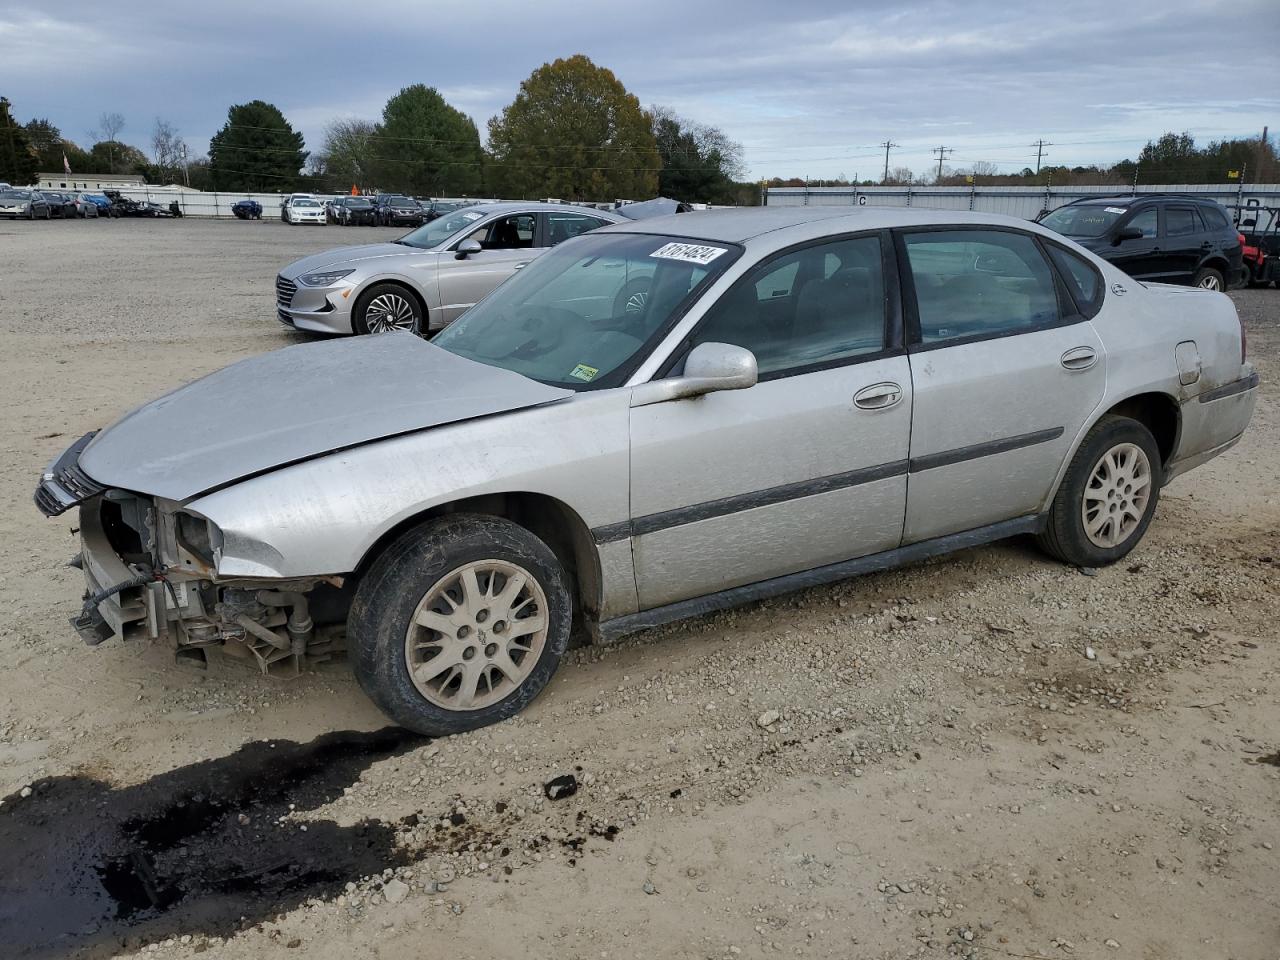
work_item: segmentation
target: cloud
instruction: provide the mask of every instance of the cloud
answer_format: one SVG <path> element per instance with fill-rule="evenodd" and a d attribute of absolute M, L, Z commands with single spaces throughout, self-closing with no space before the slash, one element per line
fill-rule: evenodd
<path fill-rule="evenodd" d="M 1119 18 L 1114 0 L 1014 5 L 1003 0 L 867 2 L 844 0 L 744 0 L 701 3 L 649 0 L 642 4 L 583 5 L 579 0 L 492 0 L 471 4 L 368 0 L 355 7 L 330 0 L 225 0 L 206 8 L 137 0 L 67 0 L 52 18 L 35 2 L 0 2 L 0 85 L 20 117 L 47 116 L 75 139 L 106 109 L 127 116 L 126 140 L 144 144 L 156 115 L 172 120 L 194 145 L 204 146 L 233 103 L 260 98 L 276 103 L 316 148 L 330 119 L 351 114 L 376 119 L 386 98 L 410 83 L 434 85 L 484 132 L 487 120 L 513 98 L 521 81 L 544 62 L 581 51 L 612 70 L 645 104 L 662 103 L 691 118 L 718 126 L 743 145 L 751 176 L 869 174 L 879 171 L 886 137 L 900 144 L 891 163 L 931 169 L 933 146 L 953 146 L 955 158 L 986 159 L 1014 169 L 1034 161 L 1033 139 L 1052 140 L 1051 163 L 1108 162 L 1131 155 L 1167 129 L 1190 129 L 1199 139 L 1256 133 L 1277 111 L 1280 100 L 1249 86 L 1242 66 L 1271 63 L 1280 33 L 1273 0 L 1129 0 Z"/>

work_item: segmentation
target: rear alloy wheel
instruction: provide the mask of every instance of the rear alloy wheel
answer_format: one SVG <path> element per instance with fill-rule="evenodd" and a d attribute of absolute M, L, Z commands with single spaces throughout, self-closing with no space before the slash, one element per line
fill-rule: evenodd
<path fill-rule="evenodd" d="M 527 530 L 506 519 L 484 515 L 456 514 L 426 522 L 402 535 L 375 561 L 358 586 L 347 625 L 355 675 L 368 696 L 399 725 L 429 736 L 447 735 L 481 727 L 514 716 L 546 687 L 567 648 L 573 609 L 563 569 L 548 546 Z"/>
<path fill-rule="evenodd" d="M 1222 273 L 1215 269 L 1206 267 L 1197 271 L 1193 281 L 1194 285 L 1201 288 L 1221 292 L 1225 290 L 1225 283 Z"/>
<path fill-rule="evenodd" d="M 375 285 L 362 295 L 354 311 L 354 327 L 357 333 L 366 334 L 387 333 L 401 331 L 419 334 L 424 327 L 421 307 L 414 296 L 401 286 L 389 283 Z"/>
<path fill-rule="evenodd" d="M 1151 433 L 1142 423 L 1126 417 L 1106 415 L 1091 429 L 1073 458 L 1050 509 L 1045 531 L 1039 537 L 1040 546 L 1056 558 L 1081 567 L 1103 566 L 1121 559 L 1140 541 L 1150 523 L 1158 502 L 1162 468 L 1159 450 Z"/>

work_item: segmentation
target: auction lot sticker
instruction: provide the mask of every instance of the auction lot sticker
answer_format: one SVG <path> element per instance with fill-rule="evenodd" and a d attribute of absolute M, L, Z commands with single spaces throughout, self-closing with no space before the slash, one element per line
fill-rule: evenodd
<path fill-rule="evenodd" d="M 672 242 L 666 244 L 653 252 L 651 257 L 683 261 L 706 265 L 724 253 L 725 249 L 720 247 L 677 242 Z"/>

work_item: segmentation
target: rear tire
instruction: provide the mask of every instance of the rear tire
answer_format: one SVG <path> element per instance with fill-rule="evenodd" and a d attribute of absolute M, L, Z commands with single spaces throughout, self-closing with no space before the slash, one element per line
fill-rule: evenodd
<path fill-rule="evenodd" d="M 1224 292 L 1226 288 L 1225 281 L 1222 273 L 1215 268 L 1203 267 L 1197 271 L 1193 279 L 1194 286 L 1219 292 Z"/>
<path fill-rule="evenodd" d="M 1130 418 L 1107 414 L 1085 436 L 1069 466 L 1051 506 L 1046 528 L 1037 538 L 1041 548 L 1059 560 L 1079 567 L 1096 567 L 1114 563 L 1130 552 L 1141 540 L 1154 515 L 1163 478 L 1161 457 L 1155 439 L 1146 426 Z"/>
<path fill-rule="evenodd" d="M 357 680 L 370 699 L 397 724 L 427 736 L 444 736 L 471 730 L 509 718 L 523 709 L 548 685 L 568 645 L 573 607 L 564 572 L 552 551 L 532 533 L 506 519 L 486 515 L 456 514 L 429 521 L 404 533 L 374 563 L 357 588 L 348 619 L 348 643 Z"/>

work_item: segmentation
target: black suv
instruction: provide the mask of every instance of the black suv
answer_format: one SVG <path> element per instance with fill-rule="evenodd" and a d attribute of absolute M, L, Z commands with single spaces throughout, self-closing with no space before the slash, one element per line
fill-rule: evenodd
<path fill-rule="evenodd" d="M 375 201 L 375 214 L 377 223 L 384 226 L 399 225 L 420 225 L 423 221 L 423 211 L 415 200 L 401 195 L 378 195 Z"/>
<path fill-rule="evenodd" d="M 1214 201 L 1187 195 L 1167 194 L 1148 194 L 1080 199 L 1041 216 L 1039 223 L 1077 242 L 1139 280 L 1192 285 L 1220 291 L 1243 280 L 1242 248 L 1239 235 L 1224 208 Z"/>

